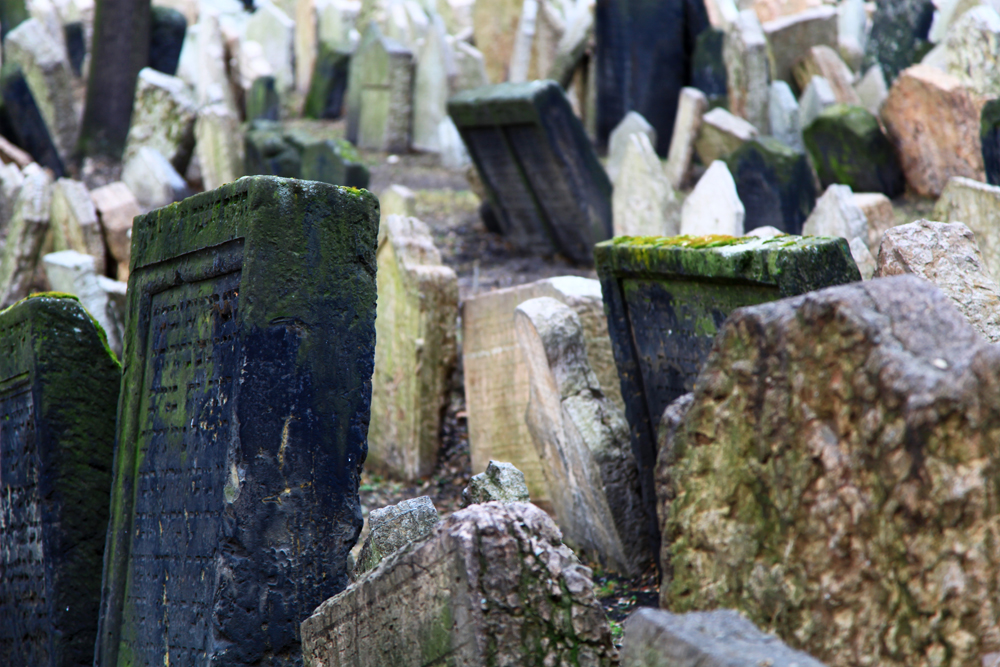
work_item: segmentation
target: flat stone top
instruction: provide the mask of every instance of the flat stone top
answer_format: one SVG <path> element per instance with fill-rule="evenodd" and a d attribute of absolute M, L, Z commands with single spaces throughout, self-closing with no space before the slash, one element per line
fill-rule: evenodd
<path fill-rule="evenodd" d="M 458 127 L 488 126 L 539 122 L 539 109 L 554 96 L 565 99 L 561 88 L 557 82 L 550 80 L 538 80 L 520 83 L 504 83 L 480 87 L 463 91 L 448 100 L 448 111 Z"/>
<path fill-rule="evenodd" d="M 898 81 L 903 81 L 907 78 L 911 78 L 919 81 L 925 84 L 950 92 L 963 88 L 962 82 L 956 77 L 933 66 L 921 64 L 917 64 L 908 68 L 901 72 Z"/>

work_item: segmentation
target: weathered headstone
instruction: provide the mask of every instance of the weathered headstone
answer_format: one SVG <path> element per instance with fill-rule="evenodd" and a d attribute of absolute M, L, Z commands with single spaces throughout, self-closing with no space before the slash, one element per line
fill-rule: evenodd
<path fill-rule="evenodd" d="M 0 360 L 0 517 L 0 660 L 3 664 L 45 667 L 91 664 L 101 597 L 99 578 L 108 519 L 107 499 L 111 486 L 115 415 L 120 383 L 120 369 L 90 316 L 73 297 L 41 294 L 0 313 L 0 343 L 5 351 Z"/>
<path fill-rule="evenodd" d="M 216 103 L 199 110 L 195 126 L 196 150 L 203 180 L 206 189 L 213 189 L 234 181 L 244 174 L 244 156 L 242 136 L 239 119 L 224 103 Z"/>
<path fill-rule="evenodd" d="M 781 142 L 800 150 L 804 148 L 802 140 L 802 129 L 800 123 L 800 112 L 799 105 L 788 83 L 779 80 L 772 82 L 770 90 L 769 105 L 769 117 L 771 134 Z"/>
<path fill-rule="evenodd" d="M 317 181 L 350 187 L 367 188 L 370 177 L 369 170 L 363 164 L 355 148 L 347 140 L 326 138 L 324 132 L 308 127 L 288 127 L 275 122 L 258 120 L 251 124 L 246 134 L 245 149 L 245 169 L 250 174 L 271 175 Z"/>
<path fill-rule="evenodd" d="M 191 193 L 191 189 L 174 167 L 160 151 L 147 145 L 137 149 L 123 165 L 121 178 L 133 193 L 137 201 L 148 209 L 161 207 L 188 197 Z"/>
<path fill-rule="evenodd" d="M 294 87 L 294 71 L 293 67 L 295 22 L 271 0 L 254 0 L 254 12 L 246 22 L 245 33 L 246 39 L 255 41 L 261 45 L 264 55 L 271 67 L 279 90 L 283 93 Z"/>
<path fill-rule="evenodd" d="M 708 100 L 711 107 L 728 104 L 727 72 L 724 57 L 724 50 L 725 32 L 719 29 L 708 28 L 698 35 L 692 56 L 691 71 L 691 85 L 703 92 Z"/>
<path fill-rule="evenodd" d="M 398 504 L 372 510 L 369 515 L 369 532 L 362 547 L 354 573 L 357 577 L 377 567 L 380 562 L 402 548 L 427 537 L 440 519 L 439 515 L 429 496 L 403 500 Z"/>
<path fill-rule="evenodd" d="M 594 249 L 611 339 L 642 486 L 643 501 L 652 534 L 657 536 L 654 483 L 655 428 L 666 406 L 692 388 L 712 346 L 716 332 L 733 309 L 786 297 L 826 286 L 856 281 L 861 279 L 844 239 L 780 237 L 774 239 L 681 236 L 670 239 L 621 239 L 600 244 Z"/>
<path fill-rule="evenodd" d="M 1000 280 L 1000 187 L 965 178 L 957 177 L 950 179 L 934 208 L 933 219 L 945 222 L 960 222 L 966 224 L 974 233 L 988 271 L 995 280 Z"/>
<path fill-rule="evenodd" d="M 703 116 L 707 110 L 708 101 L 704 93 L 697 88 L 686 87 L 681 90 L 670 148 L 664 170 L 671 185 L 677 189 L 684 187 L 690 178 L 691 165 L 695 150 L 695 142 L 699 134 Z"/>
<path fill-rule="evenodd" d="M 247 93 L 245 102 L 246 112 L 246 120 L 251 123 L 255 120 L 270 120 L 275 121 L 279 120 L 281 113 L 281 101 L 278 93 L 276 81 L 273 76 L 263 76 L 255 79 Z"/>
<path fill-rule="evenodd" d="M 863 212 L 868 223 L 868 235 L 867 244 L 873 256 L 877 256 L 883 235 L 887 230 L 897 224 L 895 213 L 892 203 L 883 193 L 854 193 L 853 197 L 855 205 Z"/>
<path fill-rule="evenodd" d="M 793 82 L 792 68 L 801 57 L 813 47 L 820 46 L 837 47 L 838 8 L 828 5 L 821 6 L 772 20 L 763 24 L 762 28 L 767 40 L 773 60 L 772 80 L 781 80 L 789 83 Z"/>
<path fill-rule="evenodd" d="M 614 236 L 672 236 L 677 234 L 680 226 L 680 204 L 649 139 L 645 134 L 638 133 L 629 136 L 624 156 L 614 186 L 612 201 Z"/>
<path fill-rule="evenodd" d="M 0 123 L 6 127 L 5 131 L 18 146 L 30 153 L 37 163 L 53 171 L 55 176 L 60 177 L 65 173 L 64 163 L 20 67 L 12 63 L 7 63 L 0 70 Z"/>
<path fill-rule="evenodd" d="M 499 83 L 507 80 L 508 68 L 518 27 L 523 2 L 519 0 L 483 0 L 473 3 L 472 13 L 474 33 L 474 40 L 482 51 L 489 81 L 493 83 Z"/>
<path fill-rule="evenodd" d="M 193 153 L 195 141 L 194 129 L 198 108 L 192 92 L 183 80 L 149 68 L 139 71 L 131 122 L 123 156 L 127 162 L 141 147 L 146 146 L 156 149 L 169 161 L 179 174 L 185 173 Z"/>
<path fill-rule="evenodd" d="M 435 152 L 440 152 L 441 147 L 438 140 L 438 126 L 447 116 L 447 103 L 451 90 L 451 82 L 457 73 L 452 51 L 443 22 L 439 16 L 435 16 L 428 30 L 422 46 L 416 55 L 416 64 L 413 83 L 412 132 L 412 145 L 414 149 Z"/>
<path fill-rule="evenodd" d="M 711 164 L 683 204 L 680 230 L 680 234 L 688 236 L 722 235 L 729 236 L 744 236 L 745 209 L 739 198 L 734 180 L 724 162 L 717 160 Z"/>
<path fill-rule="evenodd" d="M 486 468 L 485 472 L 472 476 L 467 487 L 462 492 L 462 507 L 494 501 L 505 502 L 530 502 L 530 497 L 523 473 L 510 463 L 490 461 Z"/>
<path fill-rule="evenodd" d="M 358 3 L 340 0 L 298 0 L 294 11 L 295 27 L 294 57 L 295 61 L 296 87 L 299 93 L 306 95 L 317 80 L 317 64 L 323 57 L 324 52 L 340 51 L 349 55 L 351 47 L 349 33 L 353 28 L 360 7 Z"/>
<path fill-rule="evenodd" d="M 767 41 L 757 15 L 751 10 L 740 11 L 738 19 L 726 32 L 724 55 L 727 73 L 728 107 L 733 114 L 746 120 L 763 133 L 769 133 L 768 103 L 771 78 Z"/>
<path fill-rule="evenodd" d="M 578 118 L 574 115 L 562 89 L 553 81 L 536 81 L 520 84 L 503 84 L 463 92 L 449 99 L 449 112 L 460 132 L 488 192 L 488 201 L 497 217 L 501 231 L 515 246 L 538 253 L 561 253 L 575 263 L 591 264 L 593 244 L 612 236 L 611 203 L 611 185 Z"/>
<path fill-rule="evenodd" d="M 957 78 L 925 65 L 916 65 L 902 72 L 892 87 L 882 110 L 882 117 L 888 136 L 896 146 L 907 182 L 921 196 L 939 196 L 951 177 L 960 176 L 984 181 L 982 151 L 979 131 L 981 109 L 984 101 L 970 94 Z"/>
<path fill-rule="evenodd" d="M 552 500 L 556 520 L 570 545 L 587 553 L 605 568 L 631 576 L 639 576 L 653 559 L 642 503 L 638 472 L 630 446 L 628 426 L 620 409 L 605 397 L 587 359 L 582 326 L 576 313 L 566 305 L 548 296 L 522 302 L 515 311 L 515 325 L 519 345 L 529 368 L 530 396 L 525 418 L 541 462 Z"/>
<path fill-rule="evenodd" d="M 94 206 L 86 186 L 81 182 L 65 178 L 57 180 L 53 187 L 50 214 L 51 227 L 53 233 L 54 251 L 73 250 L 93 256 L 102 273 L 106 265 L 106 255 L 104 235 Z"/>
<path fill-rule="evenodd" d="M 986 102 L 981 112 L 980 133 L 983 159 L 986 181 L 992 185 L 1000 185 L 1000 98 Z"/>
<path fill-rule="evenodd" d="M 128 277 L 131 252 L 131 231 L 134 218 L 142 213 L 131 191 L 124 182 L 114 182 L 90 192 L 103 232 L 110 258 L 117 266 L 117 270 L 113 273 L 119 281 L 127 281 Z"/>
<path fill-rule="evenodd" d="M 409 148 L 411 129 L 412 105 L 413 53 L 404 46 L 384 37 L 376 24 L 370 23 L 351 61 L 347 97 L 347 139 L 361 148 L 394 152 L 404 152 Z"/>
<path fill-rule="evenodd" d="M 855 86 L 861 105 L 868 109 L 873 115 L 880 116 L 882 106 L 888 96 L 888 87 L 881 69 L 877 64 L 869 69 Z"/>
<path fill-rule="evenodd" d="M 527 503 L 490 503 L 473 505 L 441 519 L 430 538 L 394 554 L 341 594 L 323 603 L 302 625 L 304 663 L 331 667 L 417 667 L 428 664 L 509 665 L 581 664 L 609 667 L 618 659 L 603 609 L 594 595 L 591 573 L 561 541 L 560 530 L 543 511 Z"/>
<path fill-rule="evenodd" d="M 799 101 L 799 126 L 804 129 L 813 123 L 822 111 L 836 104 L 836 98 L 829 83 L 824 77 L 814 76 L 805 88 Z"/>
<path fill-rule="evenodd" d="M 843 104 L 860 105 L 860 98 L 853 87 L 854 75 L 850 68 L 846 65 L 834 49 L 827 46 L 814 46 L 806 51 L 804 57 L 795 65 L 795 80 L 800 89 L 804 89 L 815 76 L 823 77 L 830 85 L 836 102 Z"/>
<path fill-rule="evenodd" d="M 339 118 L 343 111 L 344 97 L 347 89 L 351 57 L 349 52 L 335 49 L 322 42 L 314 66 L 313 75 L 306 99 L 303 115 L 310 118 Z"/>
<path fill-rule="evenodd" d="M 891 197 L 900 196 L 904 191 L 907 184 L 893 145 L 883 133 L 877 118 L 862 107 L 837 104 L 823 110 L 810 125 L 804 128 L 803 139 L 823 187 L 828 187 L 833 184 L 843 184 L 862 192 L 879 192 Z"/>
<path fill-rule="evenodd" d="M 6 307 L 25 297 L 30 293 L 36 267 L 39 261 L 44 239 L 49 229 L 52 188 L 52 181 L 46 172 L 36 164 L 32 164 L 23 171 L 23 181 L 13 208 L 12 218 L 6 232 L 6 237 L 0 257 L 0 307 Z"/>
<path fill-rule="evenodd" d="M 455 61 L 456 75 L 453 81 L 453 93 L 488 85 L 489 81 L 486 71 L 483 53 L 467 42 L 457 39 L 452 42 L 453 54 Z"/>
<path fill-rule="evenodd" d="M 187 27 L 187 20 L 181 12 L 173 8 L 157 5 L 152 5 L 150 15 L 150 32 L 149 67 L 155 70 L 171 76 L 176 74 Z"/>
<path fill-rule="evenodd" d="M 852 256 L 859 268 L 864 279 L 870 279 L 876 268 L 874 259 L 868 247 L 869 232 L 867 218 L 855 201 L 850 186 L 834 184 L 829 186 L 822 196 L 817 200 L 815 208 L 803 225 L 802 235 L 815 236 L 839 237 L 848 241 Z"/>
<path fill-rule="evenodd" d="M 900 72 L 917 62 L 931 47 L 927 39 L 933 16 L 934 6 L 930 0 L 886 0 L 876 4 L 876 10 L 872 18 L 872 26 L 867 45 L 865 63 L 866 67 L 879 64 L 888 82 L 892 83 Z"/>
<path fill-rule="evenodd" d="M 647 136 L 651 144 L 655 146 L 657 142 L 657 136 L 656 129 L 651 125 L 638 113 L 634 111 L 629 111 L 609 135 L 608 144 L 608 155 L 606 165 L 606 170 L 611 181 L 615 181 L 626 151 L 629 137 L 636 133 L 641 133 Z"/>
<path fill-rule="evenodd" d="M 300 664 L 299 620 L 348 584 L 347 557 L 362 527 L 357 485 L 364 458 L 374 346 L 377 201 L 370 193 L 311 182 L 251 176 L 136 219 L 134 223 L 122 400 L 119 408 L 116 458 L 96 666 L 111 667 L 126 659 L 144 663 L 228 661 L 250 665 L 266 653 L 274 666 Z"/>
<path fill-rule="evenodd" d="M 757 128 L 747 121 L 732 114 L 722 108 L 715 108 L 704 115 L 695 144 L 695 148 L 703 164 L 711 165 L 716 160 L 724 159 L 730 155 L 746 142 L 759 135 Z"/>
<path fill-rule="evenodd" d="M 805 155 L 769 136 L 749 141 L 729 157 L 725 161 L 736 183 L 739 196 L 746 210 L 745 229 L 750 230 L 759 226 L 774 226 L 789 234 L 799 234 L 804 221 L 812 210 L 816 199 L 812 170 Z"/>
<path fill-rule="evenodd" d="M 125 294 L 125 284 L 108 279 L 97 272 L 97 264 L 93 256 L 72 250 L 63 250 L 42 256 L 42 262 L 49 285 L 56 292 L 74 295 L 102 329 L 106 337 L 107 344 L 117 357 L 121 357 L 124 332 L 124 311 L 119 308 L 121 299 Z"/>
<path fill-rule="evenodd" d="M 966 12 L 949 30 L 945 45 L 945 62 L 948 72 L 956 77 L 975 94 L 986 96 L 995 96 L 1000 88 L 1000 15 L 995 8 L 987 5 L 979 5 Z"/>

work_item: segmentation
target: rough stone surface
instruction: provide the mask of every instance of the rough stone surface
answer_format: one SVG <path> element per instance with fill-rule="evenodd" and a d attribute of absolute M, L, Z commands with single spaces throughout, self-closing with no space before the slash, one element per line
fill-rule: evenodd
<path fill-rule="evenodd" d="M 609 177 L 613 183 L 616 179 L 627 149 L 629 136 L 638 133 L 645 134 L 654 147 L 657 143 L 657 132 L 639 113 L 630 110 L 615 127 L 610 134 L 608 144 L 608 155 L 605 167 Z"/>
<path fill-rule="evenodd" d="M 472 476 L 467 487 L 462 492 L 462 505 L 466 506 L 494 501 L 505 502 L 530 502 L 530 495 L 523 473 L 510 463 L 490 461 L 485 472 Z"/>
<path fill-rule="evenodd" d="M 771 76 L 766 37 L 755 13 L 751 10 L 743 10 L 726 34 L 724 52 L 727 76 L 729 110 L 735 115 L 747 120 L 762 133 L 769 133 L 768 105 Z"/>
<path fill-rule="evenodd" d="M 758 136 L 758 129 L 745 120 L 736 116 L 721 108 L 715 108 L 704 115 L 695 144 L 695 148 L 703 164 L 711 165 L 714 161 L 726 158 L 748 141 Z"/>
<path fill-rule="evenodd" d="M 381 218 L 377 256 L 379 297 L 376 320 L 376 352 L 372 389 L 371 420 L 368 437 L 368 467 L 407 480 L 414 480 L 431 473 L 437 463 L 441 418 L 447 400 L 450 376 L 456 361 L 456 333 L 458 314 L 458 281 L 455 272 L 442 264 L 428 227 L 417 218 L 388 215 Z"/>
<path fill-rule="evenodd" d="M 837 103 L 855 105 L 859 105 L 861 101 L 853 86 L 854 76 L 851 70 L 843 61 L 834 49 L 828 46 L 815 46 L 806 50 L 804 56 L 795 66 L 795 80 L 800 89 L 805 89 L 814 76 L 820 76 L 828 81 Z"/>
<path fill-rule="evenodd" d="M 630 447 L 628 427 L 623 414 L 605 395 L 587 360 L 582 324 L 573 309 L 550 297 L 542 297 L 521 303 L 515 312 L 515 325 L 519 345 L 529 368 L 530 392 L 526 421 L 540 459 L 551 496 L 556 519 L 569 545 L 588 554 L 604 568 L 630 576 L 641 575 L 653 558 L 643 507 L 637 467 Z"/>
<path fill-rule="evenodd" d="M 79 303 L 71 297 L 40 294 L 0 313 L 0 376 L 5 378 L 0 395 L 0 619 L 0 663 L 43 667 L 92 664 L 100 600 L 100 575 L 107 524 L 114 442 L 114 423 L 120 383 L 120 367 L 107 349 L 100 330 Z"/>
<path fill-rule="evenodd" d="M 876 4 L 876 9 L 872 19 L 872 25 L 866 49 L 865 66 L 880 65 L 886 77 L 890 85 L 902 71 L 917 62 L 929 50 L 931 45 L 927 40 L 931 25 L 934 9 L 931 0 L 885 0 Z"/>
<path fill-rule="evenodd" d="M 690 171 L 695 149 L 695 142 L 699 134 L 703 116 L 708 107 L 708 101 L 704 93 L 697 88 L 686 87 L 681 90 L 670 148 L 664 169 L 666 175 L 672 187 L 678 189 L 686 186 L 690 178 Z"/>
<path fill-rule="evenodd" d="M 423 496 L 418 498 L 406 500 L 394 505 L 372 510 L 368 518 L 370 531 L 362 547 L 358 562 L 353 575 L 357 577 L 377 567 L 380 562 L 400 549 L 412 543 L 422 540 L 431 534 L 433 528 L 441 519 L 429 496 Z"/>
<path fill-rule="evenodd" d="M 995 8 L 986 5 L 981 5 L 968 11 L 949 29 L 945 45 L 946 49 L 945 64 L 948 72 L 957 78 L 974 93 L 986 96 L 995 96 L 1000 89 L 1000 15 Z"/>
<path fill-rule="evenodd" d="M 384 667 L 416 667 L 437 662 L 474 665 L 523 665 L 527 667 L 561 664 L 575 664 L 611 667 L 618 659 L 604 612 L 594 595 L 591 573 L 561 541 L 560 530 L 543 511 L 527 503 L 489 503 L 465 508 L 441 520 L 429 539 L 401 550 L 341 594 L 323 603 L 302 625 L 304 664 L 311 667 Z"/>
<path fill-rule="evenodd" d="M 689 236 L 702 236 L 711 234 L 733 236 L 742 236 L 744 232 L 745 209 L 739 198 L 734 181 L 725 163 L 721 161 L 714 161 L 700 179 L 692 192 L 684 201 L 681 219 L 680 233 Z"/>
<path fill-rule="evenodd" d="M 244 173 L 244 150 L 242 138 L 243 134 L 237 116 L 224 104 L 213 104 L 199 110 L 198 117 L 195 125 L 196 151 L 204 184 L 206 190 L 216 189 L 241 177 Z M 142 202 L 138 192 L 133 191 Z"/>
<path fill-rule="evenodd" d="M 1000 280 L 1000 188 L 969 179 L 956 177 L 949 180 L 948 184 L 938 201 L 933 212 L 934 219 L 946 222 L 960 222 L 966 224 L 974 233 L 987 270 L 994 280 Z"/>
<path fill-rule="evenodd" d="M 15 164 L 2 164 L 0 168 L 0 239 L 5 238 L 12 218 L 16 201 L 24 180 L 22 172 Z"/>
<path fill-rule="evenodd" d="M 863 664 L 895 666 L 977 665 L 1000 649 L 1000 615 L 992 592 L 1000 559 L 994 546 L 1000 538 L 1000 510 L 993 481 L 1000 462 L 993 435 L 998 429 L 1000 349 L 983 341 L 940 289 L 915 276 L 899 276 L 820 291 L 734 312 L 723 328 L 694 392 L 694 400 L 674 440 L 671 487 L 675 495 L 663 533 L 672 546 L 671 573 L 661 589 L 661 604 L 675 610 L 733 607 L 761 626 L 834 667 Z"/>
<path fill-rule="evenodd" d="M 130 656 L 134 662 L 158 664 L 200 652 L 205 662 L 255 664 L 264 659 L 274 667 L 301 665 L 300 620 L 348 584 L 348 557 L 362 526 L 357 490 L 365 452 L 375 340 L 377 201 L 371 193 L 313 182 L 269 177 L 250 177 L 137 218 L 134 223 L 122 394 L 117 420 L 116 455 L 96 666 L 111 667 Z M 267 625 L 268 632 L 247 632 Z"/>
<path fill-rule="evenodd" d="M 759 226 L 773 226 L 789 234 L 799 234 L 801 226 L 812 210 L 816 197 L 812 171 L 805 155 L 768 136 L 749 141 L 725 160 L 726 164 L 736 183 L 737 191 L 746 211 L 744 229 L 749 230 Z"/>
<path fill-rule="evenodd" d="M 913 274 L 932 282 L 950 298 L 976 331 L 991 343 L 1000 342 L 1000 289 L 986 267 L 972 231 L 965 224 L 932 222 L 922 220 L 890 229 L 884 236 L 878 257 L 877 277 Z"/>
<path fill-rule="evenodd" d="M 131 191 L 125 183 L 118 181 L 91 191 L 90 195 L 100 222 L 110 256 L 109 261 L 113 260 L 117 265 L 116 278 L 121 281 L 127 281 L 128 277 L 131 252 L 131 232 L 133 219 L 141 213 L 138 203 Z"/>
<path fill-rule="evenodd" d="M 970 94 L 957 78 L 925 65 L 916 65 L 903 72 L 893 85 L 882 110 L 882 118 L 889 138 L 895 143 L 907 182 L 921 196 L 939 196 L 951 176 L 962 176 L 976 180 L 985 180 L 979 129 L 982 101 Z"/>
<path fill-rule="evenodd" d="M 123 158 L 127 161 L 142 147 L 146 146 L 156 149 L 170 162 L 178 173 L 185 174 L 194 148 L 194 130 L 197 113 L 197 106 L 193 95 L 186 83 L 180 79 L 146 67 L 139 72 L 131 122 Z"/>
<path fill-rule="evenodd" d="M 874 115 L 880 116 L 882 106 L 888 97 L 888 87 L 880 66 L 874 64 L 864 75 L 855 87 L 860 103 Z"/>
<path fill-rule="evenodd" d="M 183 199 L 191 195 L 191 189 L 181 176 L 162 153 L 154 148 L 146 146 L 140 148 L 124 163 L 121 176 L 123 181 L 134 194 L 137 201 L 147 209 L 158 208 Z M 204 179 L 210 178 L 206 174 Z"/>
<path fill-rule="evenodd" d="M 801 128 L 806 128 L 819 116 L 822 111 L 836 104 L 836 98 L 829 83 L 824 77 L 814 76 L 805 88 L 799 101 L 799 123 Z"/>
<path fill-rule="evenodd" d="M 409 148 L 411 132 L 413 69 L 413 53 L 400 44 L 383 36 L 378 27 L 373 22 L 367 28 L 350 64 L 347 94 L 347 139 L 360 148 L 393 152 L 404 152 Z"/>
<path fill-rule="evenodd" d="M 54 251 L 73 250 L 93 256 L 102 274 L 107 264 L 104 235 L 88 190 L 83 183 L 69 179 L 60 179 L 53 185 L 50 215 Z"/>
<path fill-rule="evenodd" d="M 612 198 L 614 236 L 675 236 L 680 228 L 680 202 L 665 174 L 661 163 L 647 135 L 638 132 L 629 136 L 625 153 L 616 178 Z"/>
<path fill-rule="evenodd" d="M 814 46 L 837 47 L 838 25 L 838 9 L 829 5 L 824 5 L 763 23 L 762 28 L 768 42 L 773 61 L 772 79 L 793 82 L 793 65 Z"/>
<path fill-rule="evenodd" d="M 771 133 L 778 140 L 795 149 L 803 150 L 802 129 L 800 122 L 800 111 L 799 104 L 787 82 L 781 80 L 772 82 L 770 90 L 769 105 L 769 118 Z"/>
<path fill-rule="evenodd" d="M 49 229 L 52 192 L 52 181 L 48 174 L 37 165 L 30 165 L 23 172 L 23 181 L 13 208 L 11 221 L 7 229 L 5 241 L 0 258 L 0 307 L 6 307 L 25 297 L 30 293 L 35 269 L 39 261 L 44 239 Z"/>
<path fill-rule="evenodd" d="M 791 649 L 775 636 L 761 632 L 754 624 L 733 610 L 722 610 L 676 614 L 652 608 L 639 608 L 625 621 L 621 667 L 763 667 L 824 667 L 822 663 L 805 653 Z"/>
<path fill-rule="evenodd" d="M 868 233 L 867 217 L 855 203 L 852 190 L 849 186 L 836 184 L 828 187 L 822 196 L 817 200 L 815 208 L 804 224 L 802 232 L 807 235 L 840 237 L 850 241 L 855 238 L 861 239 L 867 245 Z"/>
<path fill-rule="evenodd" d="M 995 99 L 986 102 L 981 112 L 980 135 L 982 147 L 982 151 L 986 181 L 992 185 L 1000 185 L 1000 99 Z"/>
<path fill-rule="evenodd" d="M 121 358 L 124 329 L 124 311 L 119 308 L 118 292 L 124 293 L 126 284 L 120 283 L 120 289 L 110 290 L 97 271 L 97 264 L 94 257 L 74 250 L 64 250 L 42 256 L 42 261 L 49 284 L 54 291 L 74 295 L 103 330 L 109 347 L 117 357 Z"/>
<path fill-rule="evenodd" d="M 854 203 L 866 217 L 868 225 L 868 233 L 867 244 L 871 253 L 877 256 L 884 232 L 897 224 L 895 213 L 890 199 L 881 193 L 853 193 Z"/>

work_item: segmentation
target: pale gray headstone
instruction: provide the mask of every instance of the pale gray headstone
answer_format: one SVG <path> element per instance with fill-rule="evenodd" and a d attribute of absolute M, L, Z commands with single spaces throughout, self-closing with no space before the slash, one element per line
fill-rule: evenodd
<path fill-rule="evenodd" d="M 187 184 L 170 163 L 158 150 L 148 147 L 142 147 L 123 165 L 122 180 L 129 188 L 135 196 L 140 205 L 148 209 L 158 208 L 185 198 L 191 194 Z"/>
<path fill-rule="evenodd" d="M 683 204 L 680 232 L 682 235 L 699 236 L 714 234 L 734 236 L 742 236 L 744 232 L 745 209 L 738 195 L 735 183 L 725 163 L 717 159 L 710 166 Z"/>
<path fill-rule="evenodd" d="M 784 143 L 800 150 L 804 150 L 800 120 L 800 110 L 799 105 L 788 83 L 784 81 L 776 81 L 771 83 L 770 94 L 769 115 L 772 135 Z"/>
<path fill-rule="evenodd" d="M 805 129 L 813 122 L 824 109 L 836 104 L 836 98 L 830 84 L 824 77 L 814 76 L 803 93 L 799 101 L 800 111 L 800 127 Z"/>
<path fill-rule="evenodd" d="M 649 139 L 651 144 L 656 145 L 657 139 L 656 129 L 638 112 L 629 111 L 610 134 L 608 148 L 608 156 L 606 166 L 607 173 L 613 183 L 616 178 L 627 147 L 627 138 L 634 133 L 644 133 Z"/>

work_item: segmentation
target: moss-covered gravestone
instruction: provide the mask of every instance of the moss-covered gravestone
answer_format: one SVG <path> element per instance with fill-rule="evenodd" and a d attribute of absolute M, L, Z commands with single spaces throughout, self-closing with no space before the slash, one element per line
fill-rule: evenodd
<path fill-rule="evenodd" d="M 985 104 L 981 113 L 981 138 L 983 159 L 987 182 L 992 185 L 1000 185 L 1000 100 L 990 100 Z"/>
<path fill-rule="evenodd" d="M 463 91 L 449 100 L 448 109 L 476 166 L 502 233 L 515 245 L 526 250 L 542 253 L 560 253 L 577 263 L 592 264 L 592 245 L 612 237 L 611 184 L 580 122 L 559 85 L 553 81 L 533 81 L 526 83 L 509 83 Z"/>
<path fill-rule="evenodd" d="M 277 90 L 275 76 L 261 76 L 254 80 L 246 96 L 246 117 L 248 121 L 263 120 L 278 121 L 280 117 L 280 98 Z"/>
<path fill-rule="evenodd" d="M 883 133 L 876 117 L 863 107 L 839 104 L 824 109 L 819 115 L 803 132 L 804 143 L 813 161 L 824 189 L 833 184 L 849 185 L 855 192 L 881 192 L 892 199 L 905 191 L 905 178 L 893 145 Z"/>
<path fill-rule="evenodd" d="M 104 334 L 74 297 L 50 292 L 25 299 L 0 313 L 0 572 L 0 664 L 13 666 L 66 667 L 92 663 L 100 596 L 99 576 L 107 526 L 116 412 L 121 377 L 120 367 L 107 347 Z"/>
<path fill-rule="evenodd" d="M 746 210 L 744 227 L 746 231 L 765 226 L 772 226 L 788 234 L 800 234 L 803 224 L 815 206 L 817 196 L 812 172 L 805 154 L 771 137 L 759 137 L 746 142 L 725 160 L 736 184 L 739 197 Z"/>
<path fill-rule="evenodd" d="M 287 178 L 298 178 L 351 187 L 367 188 L 369 182 L 369 172 L 362 162 L 355 148 L 346 140 L 329 138 L 304 129 L 290 128 L 272 120 L 255 120 L 245 136 L 246 171 L 251 174 L 280 176 Z"/>
<path fill-rule="evenodd" d="M 347 557 L 362 527 L 357 484 L 365 455 L 375 338 L 377 200 L 366 191 L 274 177 L 249 177 L 136 218 L 133 229 L 123 398 L 119 409 L 116 456 L 96 664 L 102 667 L 133 665 L 301 665 L 297 626 L 319 603 L 342 590 L 348 582 Z"/>
<path fill-rule="evenodd" d="M 862 280 L 845 239 L 781 236 L 769 239 L 719 236 L 681 237 L 620 237 L 595 247 L 595 258 L 634 451 L 652 535 L 657 535 L 653 470 L 656 458 L 655 433 L 661 415 L 671 402 L 693 389 L 698 374 L 709 353 L 716 333 L 733 309 L 796 295 L 819 288 Z"/>
<path fill-rule="evenodd" d="M 384 37 L 375 22 L 370 22 L 364 32 L 363 37 L 350 61 L 347 88 L 347 139 L 360 148 L 393 152 L 406 152 L 409 148 L 412 112 L 413 52 L 394 40 Z"/>
<path fill-rule="evenodd" d="M 314 70 L 302 114 L 309 118 L 337 118 L 341 116 L 345 93 L 347 88 L 351 57 L 350 52 L 338 50 L 320 41 Z"/>

